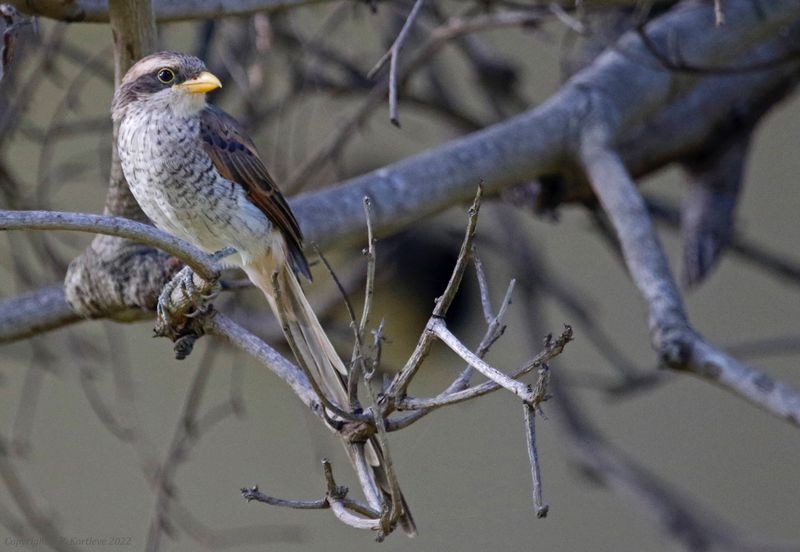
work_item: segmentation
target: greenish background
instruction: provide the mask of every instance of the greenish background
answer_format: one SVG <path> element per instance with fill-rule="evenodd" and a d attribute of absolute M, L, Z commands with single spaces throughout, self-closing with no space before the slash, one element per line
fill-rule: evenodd
<path fill-rule="evenodd" d="M 340 525 L 329 512 L 297 512 L 242 501 L 238 488 L 257 483 L 265 493 L 294 498 L 317 498 L 324 488 L 319 458 L 331 457 L 340 480 L 353 483 L 341 448 L 276 377 L 243 356 L 223 351 L 213 373 L 206 406 L 226 400 L 232 365 L 241 367 L 246 417 L 228 419 L 203 436 L 177 474 L 177 493 L 188 510 L 210 528 L 222 530 L 258 525 L 271 526 L 279 537 L 242 550 L 349 550 L 379 547 L 383 550 L 467 550 L 504 549 L 630 551 L 679 549 L 653 520 L 652 513 L 624 495 L 595 486 L 573 469 L 564 437 L 553 420 L 538 425 L 545 495 L 551 509 L 548 519 L 536 520 L 531 506 L 529 469 L 519 404 L 503 392 L 443 410 L 390 438 L 399 477 L 420 529 L 420 536 L 412 541 L 397 533 L 378 546 L 369 534 Z M 727 520 L 739 533 L 759 540 L 800 543 L 799 441 L 797 429 L 707 383 L 688 376 L 677 376 L 650 392 L 615 401 L 588 387 L 571 391 L 611 442 L 699 506 Z M 80 390 L 77 368 L 83 360 L 70 353 L 65 331 L 42 337 L 63 353 L 45 379 L 32 422 L 30 451 L 14 460 L 39 507 L 52 514 L 63 535 L 76 538 L 131 537 L 130 549 L 143 549 L 155 499 L 135 450 L 111 436 L 97 419 Z M 558 223 L 519 216 L 520 232 L 531 233 L 554 276 L 580 289 L 598 322 L 642 369 L 655 369 L 655 356 L 649 345 L 644 305 L 611 251 L 597 237 L 582 209 L 567 207 Z M 707 338 L 723 346 L 778 336 L 797 336 L 800 304 L 796 283 L 787 283 L 728 255 L 707 283 L 685 297 L 694 324 Z M 746 186 L 738 214 L 740 228 L 749 238 L 796 261 L 800 198 L 794 185 L 800 168 L 796 147 L 800 129 L 800 102 L 794 99 L 771 113 L 758 133 L 747 170 Z M 204 348 L 219 345 L 206 338 L 191 359 L 173 361 L 169 342 L 151 339 L 152 322 L 124 325 L 87 321 L 77 330 L 95 336 L 98 348 L 108 349 L 105 331 L 116 338 L 115 362 L 128 362 L 135 385 L 135 404 L 148 448 L 162 458 L 173 434 L 188 387 Z M 355 172 L 408 156 L 454 136 L 432 118 L 401 103 L 402 131 L 390 126 L 385 107 L 377 111 L 344 156 L 348 171 Z M 258 146 L 280 180 L 323 140 L 356 102 L 319 98 L 302 104 L 257 138 Z M 398 365 L 411 349 L 431 303 L 397 282 L 427 269 L 423 266 L 397 266 L 397 278 L 379 286 L 376 316 L 386 316 L 392 341 L 386 348 L 389 364 Z M 527 96 L 538 103 L 557 89 L 558 41 L 497 31 L 486 36 L 526 68 Z M 524 323 L 520 301 L 511 306 L 508 330 L 489 357 L 501 369 L 511 369 L 538 349 L 543 332 L 559 332 L 563 322 L 574 322 L 553 299 L 545 298 L 536 333 Z M 0 347 L 0 428 L 11 429 L 26 371 L 36 359 L 29 343 Z M 104 178 L 102 165 L 95 174 L 55 184 L 51 208 L 95 212 L 102 210 Z M 575 323 L 576 340 L 552 367 L 578 383 L 615 372 L 589 344 Z M 438 352 L 426 365 L 416 392 L 429 395 L 444 386 L 461 365 L 454 356 Z M 67 31 L 73 44 L 110 60 L 110 32 L 106 26 L 75 24 Z M 6 153 L 21 179 L 33 187 L 40 179 L 38 151 L 22 138 Z M 771 375 L 800 388 L 796 356 L 788 353 L 749 359 Z M 112 90 L 95 79 L 84 87 L 75 117 L 106 113 Z M 61 143 L 53 160 L 107 155 L 110 145 L 94 138 Z M 679 172 L 670 169 L 642 184 L 649 193 L 678 200 L 684 188 Z M 509 277 L 526 278 L 526 274 L 513 274 L 488 247 L 483 259 L 490 268 L 494 300 L 499 301 Z M 58 109 L 64 89 L 49 84 L 41 89 L 35 119 L 42 124 Z M 463 207 L 444 214 L 423 231 L 448 235 L 463 228 Z M 187 48 L 192 40 L 187 24 L 162 27 L 161 39 L 168 47 Z M 459 333 L 472 343 L 482 330 L 474 299 Z M 381 53 L 367 23 L 354 21 L 355 32 L 338 36 L 353 43 L 375 41 L 374 58 Z M 487 205 L 478 232 L 494 236 L 500 207 Z M 680 245 L 673 232 L 661 232 L 674 267 L 679 265 Z M 18 292 L 4 259 L 0 273 L 2 298 Z M 183 534 L 164 550 L 198 550 L 198 544 Z M 90 237 L 64 234 L 65 247 L 80 250 Z M 465 71 L 448 51 L 442 61 L 450 72 Z M 110 373 L 101 374 L 100 389 L 113 398 Z M 309 9 L 296 17 L 313 25 L 316 11 Z M 0 549 L 11 549 L 5 528 L 0 528 Z M 0 237 L 0 258 L 8 259 L 8 244 Z M 465 91 L 465 100 L 480 111 L 479 100 Z M 10 504 L 8 490 L 0 488 L 0 502 Z M 64 65 L 65 75 L 75 75 L 77 67 Z M 319 183 L 336 179 L 330 171 Z"/>

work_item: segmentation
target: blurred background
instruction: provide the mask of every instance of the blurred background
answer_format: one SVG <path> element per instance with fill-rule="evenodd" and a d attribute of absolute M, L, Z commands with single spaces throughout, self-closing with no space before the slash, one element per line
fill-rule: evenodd
<path fill-rule="evenodd" d="M 677 500 L 710 526 L 754 542 L 781 543 L 800 551 L 800 442 L 796 428 L 699 379 L 660 370 L 649 342 L 645 307 L 620 261 L 585 208 L 571 205 L 541 216 L 523 202 L 493 198 L 481 212 L 477 241 L 496 305 L 512 277 L 518 281 L 506 332 L 489 354 L 489 363 L 508 372 L 541 349 L 544 336 L 572 324 L 576 339 L 550 367 L 560 386 L 537 425 L 548 518 L 537 519 L 532 508 L 530 475 L 520 405 L 502 392 L 437 411 L 408 429 L 391 434 L 392 453 L 404 491 L 420 530 L 413 542 L 398 533 L 377 546 L 371 534 L 340 525 L 328 511 L 294 511 L 243 501 L 239 488 L 256 484 L 267 494 L 287 498 L 317 498 L 325 492 L 320 459 L 330 457 L 339 480 L 358 489 L 339 443 L 278 379 L 250 359 L 207 337 L 187 360 L 175 361 L 169 341 L 152 338 L 152 320 L 130 324 L 90 321 L 0 348 L 0 428 L 21 485 L 66 538 L 121 538 L 120 548 L 144 549 L 154 519 L 165 518 L 161 550 L 223 549 L 349 550 L 380 546 L 385 550 L 468 550 L 532 548 L 543 550 L 684 550 L 654 506 L 575 463 L 574 445 L 556 405 L 561 391 L 608 445 L 655 478 Z M 558 20 L 479 33 L 474 42 L 447 45 L 400 95 L 401 129 L 390 124 L 385 100 L 363 108 L 372 81 L 360 82 L 396 34 L 411 4 L 382 4 L 376 15 L 366 5 L 344 2 L 288 10 L 281 14 L 159 26 L 160 46 L 199 54 L 225 84 L 215 101 L 248 125 L 263 157 L 288 196 L 375 169 L 537 105 L 559 89 L 566 58 L 576 42 L 573 32 Z M 35 34 L 20 44 L 19 65 L 3 82 L 1 207 L 102 212 L 110 165 L 111 125 L 107 112 L 113 90 L 112 38 L 107 24 L 56 24 L 39 19 Z M 698 331 L 783 382 L 800 387 L 798 370 L 800 303 L 797 281 L 730 252 L 707 281 L 684 297 Z M 393 371 L 405 362 L 451 272 L 466 221 L 463 205 L 378 242 L 378 281 L 373 319 L 386 318 L 385 370 Z M 758 247 L 797 264 L 800 199 L 792 184 L 799 172 L 800 102 L 793 98 L 774 109 L 756 134 L 737 217 L 739 232 Z M 91 242 L 88 234 L 31 232 L 0 235 L 0 299 L 62 280 L 66 264 Z M 284 347 L 260 294 L 245 288 L 219 297 L 216 305 L 277 347 Z M 471 269 L 447 320 L 466 344 L 476 344 L 485 330 L 475 275 Z M 350 333 L 345 310 L 324 269 L 317 264 L 311 294 L 336 342 L 347 351 Z M 446 387 L 463 364 L 452 353 L 436 348 L 411 391 L 427 397 Z M 330 260 L 357 305 L 366 265 L 357 248 L 330 251 Z M 647 196 L 678 206 L 685 188 L 682 172 L 669 168 L 640 183 Z M 14 521 L 22 518 L 14 488 L 0 486 L 0 549 L 14 548 Z M 208 375 L 194 430 L 186 435 L 180 420 L 191 388 Z M 364 109 L 363 118 L 345 144 L 316 164 L 313 157 Z M 681 243 L 676 230 L 662 225 L 659 232 L 677 272 Z M 409 41 L 420 41 L 438 14 L 428 14 Z M 455 13 L 458 2 L 443 3 L 443 13 Z M 494 72 L 473 64 L 481 55 Z M 635 372 L 639 386 L 621 385 Z M 159 498 L 158 485 L 169 490 L 170 499 Z M 496 88 L 479 83 L 489 75 Z"/>

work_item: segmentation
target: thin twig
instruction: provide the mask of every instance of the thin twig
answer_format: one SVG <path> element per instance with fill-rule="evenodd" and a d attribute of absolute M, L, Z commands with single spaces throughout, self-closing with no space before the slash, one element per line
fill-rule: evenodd
<path fill-rule="evenodd" d="M 500 386 L 508 390 L 524 401 L 529 402 L 533 400 L 532 390 L 529 385 L 520 382 L 494 368 L 481 359 L 467 348 L 446 326 L 443 320 L 439 319 L 434 319 L 430 329 L 437 337 L 464 360 L 485 376 Z"/>
<path fill-rule="evenodd" d="M 412 410 L 428 408 L 437 408 L 471 399 L 500 389 L 499 385 L 494 381 L 488 381 L 461 391 L 441 395 L 431 398 L 406 397 L 396 403 L 398 410 Z M 573 332 L 571 327 L 566 324 L 565 329 L 559 337 L 553 340 L 547 340 L 544 350 L 528 361 L 520 368 L 511 374 L 511 378 L 518 378 L 549 361 L 561 354 L 568 343 L 573 340 Z M 388 425 L 390 430 L 396 430 L 406 426 L 408 420 L 397 419 Z"/>
<path fill-rule="evenodd" d="M 480 182 L 472 205 L 468 212 L 468 224 L 456 264 L 443 295 L 436 300 L 436 305 L 433 312 L 433 316 L 439 318 L 444 318 L 460 286 L 465 271 L 470 259 L 480 208 L 483 189 L 483 182 Z"/>
<path fill-rule="evenodd" d="M 475 269 L 478 282 L 481 302 L 484 318 L 487 324 L 490 325 L 494 316 L 494 311 L 492 307 L 491 300 L 488 289 L 488 286 L 482 260 L 478 257 L 476 246 L 473 244 L 471 253 L 473 264 Z"/>
<path fill-rule="evenodd" d="M 348 376 L 347 388 L 351 409 L 359 407 L 357 392 L 363 369 L 363 362 L 357 362 L 358 358 L 363 356 L 363 339 L 369 319 L 373 301 L 376 266 L 376 251 L 372 223 L 372 203 L 368 196 L 364 196 L 363 201 L 364 211 L 367 227 L 368 247 L 363 251 L 367 258 L 367 274 L 365 284 L 364 302 L 361 319 L 356 330 L 356 337 L 353 350 L 350 369 Z"/>
<path fill-rule="evenodd" d="M 262 493 L 257 486 L 246 488 L 241 488 L 242 497 L 249 502 L 254 501 L 260 502 L 271 505 L 296 509 L 325 509 L 329 507 L 326 497 L 314 500 L 298 500 L 277 498 Z"/>
<path fill-rule="evenodd" d="M 544 504 L 542 494 L 542 481 L 536 441 L 535 416 L 536 414 L 535 407 L 528 403 L 523 403 L 523 415 L 525 424 L 527 448 L 531 469 L 533 488 L 532 492 L 534 508 L 539 519 L 547 516 L 549 510 L 549 506 Z"/>
<path fill-rule="evenodd" d="M 493 344 L 503 335 L 506 326 L 503 321 L 507 308 L 511 302 L 511 297 L 517 280 L 512 279 L 509 283 L 502 303 L 497 315 L 492 316 L 488 321 L 486 331 L 477 348 L 475 353 L 478 358 L 483 359 Z M 461 373 L 442 394 L 446 394 L 465 389 L 468 385 L 474 368 L 468 364 Z M 477 261 L 477 256 L 473 258 Z"/>
<path fill-rule="evenodd" d="M 372 221 L 372 203 L 369 197 L 365 196 L 363 199 L 365 217 L 367 228 L 368 245 L 364 253 L 367 258 L 367 275 L 365 285 L 364 305 L 361 318 L 358 329 L 363 341 L 363 336 L 368 323 L 373 301 L 375 276 L 376 272 L 376 253 L 375 240 Z"/>
<path fill-rule="evenodd" d="M 363 373 L 365 388 L 376 429 L 375 437 L 378 443 L 381 456 L 381 466 L 384 471 L 389 487 L 391 502 L 388 512 L 388 519 L 382 530 L 386 535 L 396 520 L 400 518 L 403 512 L 402 495 L 390 452 L 384 418 L 377 402 L 370 380 L 376 373 L 374 366 L 371 371 Z"/>
<path fill-rule="evenodd" d="M 406 393 L 407 388 L 422 362 L 427 355 L 433 342 L 433 335 L 431 327 L 436 319 L 444 317 L 456 293 L 468 263 L 477 223 L 483 186 L 482 181 L 478 187 L 474 200 L 469 212 L 467 227 L 458 258 L 450 279 L 442 296 L 437 299 L 433 314 L 409 359 L 401 370 L 394 378 L 386 391 L 385 395 L 397 399 Z"/>
<path fill-rule="evenodd" d="M 404 24 L 395 40 L 389 50 L 368 73 L 367 77 L 371 79 L 381 69 L 388 59 L 390 60 L 389 81 L 389 98 L 390 120 L 395 126 L 399 127 L 398 102 L 397 98 L 398 66 L 398 58 L 409 33 L 422 7 L 424 0 L 416 0 Z"/>
<path fill-rule="evenodd" d="M 327 459 L 323 459 L 323 466 L 328 488 L 327 495 L 333 512 L 340 521 L 357 528 L 375 530 L 379 530 L 381 514 L 379 510 L 381 502 L 377 495 L 366 494 L 372 508 L 364 506 L 359 512 L 368 516 L 369 520 L 354 516 L 347 511 L 348 505 L 343 501 L 348 490 L 335 484 L 331 465 Z M 361 453 L 354 457 L 361 460 L 363 469 L 357 471 L 367 471 L 371 478 L 372 468 L 364 463 L 363 444 L 361 444 Z M 374 493 L 378 493 L 376 485 L 369 487 L 364 487 L 365 492 L 370 488 Z M 363 484 L 364 477 L 359 474 Z"/>
<path fill-rule="evenodd" d="M 316 500 L 300 500 L 276 498 L 265 494 L 256 486 L 241 489 L 242 496 L 248 501 L 255 501 L 277 506 L 295 509 L 332 509 L 337 518 L 347 524 L 357 528 L 370 529 L 377 529 L 377 521 L 380 516 L 379 512 L 360 502 L 347 497 L 348 488 L 337 485 L 334 479 L 331 464 L 326 458 L 322 460 L 326 482 L 326 496 Z M 369 519 L 361 518 L 353 515 L 351 511 Z"/>
<path fill-rule="evenodd" d="M 349 317 L 353 322 L 355 319 L 355 312 L 346 289 L 338 277 L 330 263 L 319 247 L 318 248 L 315 243 L 312 247 L 322 262 L 335 284 L 340 294 L 348 312 Z"/>

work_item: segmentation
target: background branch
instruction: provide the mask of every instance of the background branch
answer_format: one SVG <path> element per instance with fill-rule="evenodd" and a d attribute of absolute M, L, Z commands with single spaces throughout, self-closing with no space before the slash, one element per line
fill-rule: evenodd
<path fill-rule="evenodd" d="M 279 330 L 235 273 L 225 273 L 226 293 L 213 310 L 204 304 L 217 288 L 151 246 L 159 243 L 145 225 L 140 243 L 99 235 L 69 269 L 65 288 L 54 286 L 83 243 L 62 232 L 5 232 L 0 247 L 5 299 L 0 299 L 0 342 L 25 341 L 9 346 L 0 370 L 0 392 L 20 390 L 16 405 L 3 399 L 12 415 L 8 460 L 46 481 L 39 467 L 59 440 L 47 435 L 60 421 L 64 378 L 80 377 L 77 401 L 112 441 L 128 450 L 157 490 L 151 549 L 181 536 L 214 549 L 298 535 L 279 528 L 212 530 L 218 517 L 238 525 L 245 515 L 263 516 L 263 508 L 219 509 L 242 483 L 221 470 L 210 479 L 174 469 L 191 455 L 222 460 L 231 470 L 306 478 L 303 425 L 296 420 L 307 412 L 344 438 L 369 507 L 341 489 L 327 463 L 324 499 L 273 503 L 334 509 L 339 521 L 389 534 L 401 508 L 395 470 L 382 477 L 369 464 L 369 443 L 386 450 L 388 433 L 408 427 L 436 409 L 447 424 L 449 441 L 432 440 L 420 430 L 410 453 L 405 436 L 391 435 L 391 452 L 412 505 L 440 499 L 427 474 L 443 482 L 437 463 L 414 475 L 413 465 L 441 443 L 465 460 L 479 427 L 494 463 L 511 457 L 489 426 L 506 414 L 484 399 L 470 408 L 440 409 L 501 388 L 468 367 L 452 374 L 428 368 L 417 372 L 408 395 L 386 396 L 387 386 L 424 321 L 409 311 L 427 313 L 432 298 L 445 287 L 459 232 L 441 212 L 469 201 L 477 181 L 484 178 L 489 223 L 476 240 L 489 263 L 476 263 L 478 293 L 453 294 L 446 325 L 439 317 L 424 330 L 431 345 L 440 333 L 473 364 L 520 368 L 487 373 L 536 405 L 549 395 L 543 382 L 530 391 L 520 379 L 559 354 L 573 336 L 570 328 L 527 363 L 515 356 L 541 329 L 518 330 L 509 292 L 492 302 L 490 280 L 517 281 L 537 326 L 551 307 L 576 326 L 578 366 L 553 399 L 580 399 L 621 447 L 612 451 L 597 430 L 561 439 L 571 425 L 535 420 L 545 478 L 562 467 L 549 443 L 577 441 L 585 472 L 610 482 L 622 501 L 634 497 L 653 522 L 686 549 L 761 550 L 728 525 L 704 515 L 655 473 L 678 477 L 675 489 L 710 472 L 689 468 L 697 453 L 746 458 L 794 431 L 749 408 L 732 410 L 743 398 L 798 426 L 799 394 L 778 371 L 795 349 L 792 339 L 770 340 L 792 301 L 773 306 L 798 283 L 785 243 L 766 241 L 783 229 L 768 217 L 756 219 L 752 234 L 770 247 L 754 247 L 735 226 L 735 208 L 746 196 L 746 216 L 777 202 L 791 206 L 791 193 L 770 204 L 769 193 L 738 193 L 751 180 L 746 160 L 756 149 L 762 174 L 790 174 L 763 170 L 764 159 L 785 146 L 765 146 L 756 131 L 771 109 L 795 90 L 799 78 L 800 11 L 792 1 L 558 1 L 543 5 L 505 0 L 427 1 L 405 42 L 394 84 L 404 101 L 404 128 L 398 131 L 378 115 L 392 86 L 367 80 L 367 71 L 418 1 L 363 1 L 114 2 L 41 0 L 24 6 L 60 17 L 111 20 L 115 53 L 79 42 L 98 28 L 41 22 L 36 36 L 19 26 L 10 45 L 19 48 L 0 81 L 0 198 L 6 223 L 32 230 L 40 223 L 16 219 L 30 209 L 89 210 L 73 189 L 95 193 L 96 175 L 111 172 L 106 215 L 144 221 L 109 153 L 111 124 L 94 102 L 135 58 L 155 47 L 155 23 L 228 12 L 238 18 L 162 27 L 159 48 L 186 48 L 184 29 L 194 34 L 191 46 L 227 84 L 214 100 L 246 123 L 277 181 L 310 190 L 332 181 L 333 187 L 290 198 L 310 244 L 321 243 L 332 266 L 348 266 L 340 287 L 353 298 L 365 280 L 357 246 L 364 244 L 363 196 L 372 197 L 371 230 L 381 238 L 382 255 L 369 255 L 368 297 L 359 327 L 347 328 L 333 286 L 317 277 L 309 295 L 338 346 L 356 332 L 348 403 L 334 420 L 306 375 L 263 340 L 283 344 Z M 194 331 L 192 342 L 205 332 L 212 347 L 227 342 L 243 353 L 233 357 L 220 398 L 207 365 L 199 387 L 160 345 L 126 350 L 119 345 L 149 328 L 108 324 L 89 324 L 49 335 L 41 334 L 89 316 L 127 322 L 151 317 L 160 293 Z M 739 295 L 728 267 L 687 304 L 697 328 L 731 343 L 753 340 L 765 371 L 746 365 L 706 341 L 692 326 L 650 218 L 681 226 L 685 284 L 702 284 L 727 249 L 741 252 L 759 269 L 782 275 L 791 289 L 755 285 L 763 305 Z M 714 476 L 696 485 L 704 497 L 726 496 L 726 515 L 737 516 L 735 494 L 753 494 L 748 523 L 759 524 L 774 511 L 790 511 L 791 495 L 761 487 L 783 476 L 745 466 L 752 477 L 717 493 Z M 152 451 L 172 413 L 174 386 L 205 389 L 213 406 L 175 419 L 174 440 L 159 462 Z M 681 206 L 666 211 L 639 195 L 638 185 L 659 186 L 676 174 L 648 179 L 663 167 L 678 167 L 691 186 Z M 650 311 L 652 345 L 673 371 L 659 371 L 629 298 L 639 289 Z M 0 505 L 0 523 L 14 535 L 41 536 L 33 518 Z M 696 431 L 711 441 L 735 423 L 737 452 L 692 443 Z M 570 202 L 587 208 L 596 225 L 574 242 L 574 210 L 557 209 Z M 557 85 L 537 63 L 550 52 L 571 74 Z M 486 492 L 478 469 L 446 494 Z M 273 391 L 270 378 L 285 380 L 303 404 Z M 530 212 L 567 219 L 559 228 L 526 219 Z M 528 503 L 515 478 L 504 506 Z M 438 346 L 423 350 L 429 368 L 445 364 Z M 732 392 L 727 395 L 678 375 L 689 372 Z M 19 166 L 19 152 L 31 147 L 39 167 Z M 628 447 L 649 462 L 647 471 L 617 451 Z M 200 253 L 195 268 L 216 279 L 217 269 Z M 381 320 L 371 349 L 367 343 L 367 319 Z M 324 440 L 312 437 L 314 457 L 329 456 Z M 719 322 L 740 301 L 751 306 L 747 312 Z M 589 506 L 560 501 L 554 515 Z M 664 409 L 681 424 L 659 426 Z M 677 185 L 659 191 L 676 204 Z M 458 480 L 459 466 L 448 464 L 448 479 Z M 49 511 L 31 499 L 34 510 L 49 520 Z M 752 274 L 744 270 L 734 278 L 750 285 Z M 496 493 L 464 509 L 474 513 Z M 66 515 L 65 535 L 79 527 Z M 559 527 L 547 524 L 541 545 Z M 249 424 L 258 437 L 236 433 Z M 484 519 L 486 527 L 502 523 L 498 516 Z M 673 430 L 681 436 L 658 449 Z M 298 496 L 320 493 L 313 483 Z M 759 465 L 778 465 L 762 453 Z M 558 90 L 538 107 L 533 100 Z M 246 498 L 268 497 L 251 488 Z M 626 265 L 635 285 L 623 282 Z M 548 493 L 569 491 L 548 483 Z M 71 448 L 57 450 L 67 463 Z M 468 247 L 457 266 L 473 255 Z M 505 208 L 497 198 L 524 209 Z"/>

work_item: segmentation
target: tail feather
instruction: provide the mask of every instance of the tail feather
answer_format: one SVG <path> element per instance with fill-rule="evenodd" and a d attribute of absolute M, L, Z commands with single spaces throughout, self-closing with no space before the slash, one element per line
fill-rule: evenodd
<path fill-rule="evenodd" d="M 347 369 L 328 338 L 309 303 L 294 273 L 286 262 L 277 262 L 271 255 L 266 255 L 243 268 L 252 282 L 262 290 L 276 316 L 281 323 L 294 353 L 311 372 L 316 382 L 328 396 L 343 409 L 347 409 L 348 399 L 346 389 L 342 377 L 347 375 Z M 276 275 L 278 290 L 274 289 L 273 274 Z"/>
<path fill-rule="evenodd" d="M 345 383 L 348 371 L 338 355 L 310 305 L 291 266 L 269 253 L 243 267 L 249 278 L 265 295 L 274 313 L 280 322 L 296 357 L 304 363 L 324 393 L 343 409 L 347 409 L 349 401 Z M 375 479 L 382 491 L 389 493 L 388 484 L 378 444 L 369 440 L 365 447 L 365 455 L 374 472 Z M 408 536 L 416 536 L 416 527 L 407 506 L 405 498 L 401 496 L 404 514 L 399 523 Z M 345 447 L 351 460 L 355 464 L 355 458 L 350 447 Z M 276 279 L 273 284 L 273 274 Z"/>

